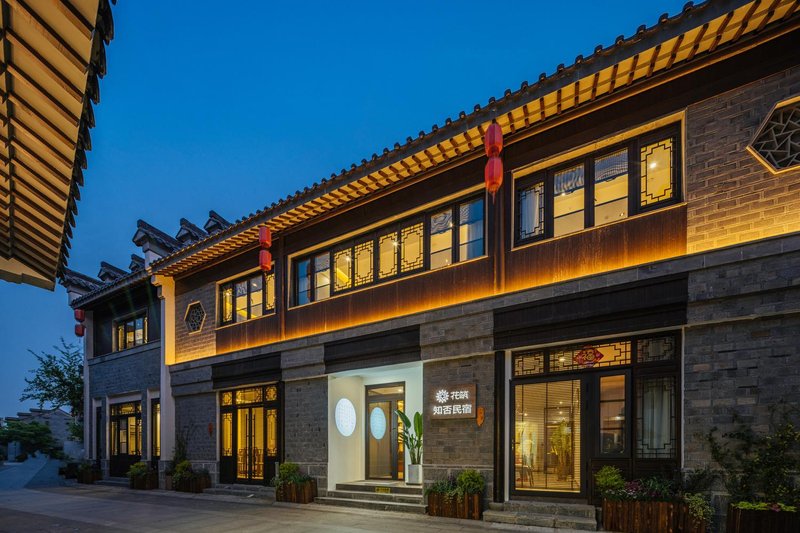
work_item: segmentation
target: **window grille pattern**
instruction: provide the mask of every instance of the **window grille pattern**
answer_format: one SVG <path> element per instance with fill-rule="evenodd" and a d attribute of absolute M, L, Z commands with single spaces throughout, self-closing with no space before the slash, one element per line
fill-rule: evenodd
<path fill-rule="evenodd" d="M 774 110 L 756 135 L 751 146 L 768 164 L 775 171 L 781 171 L 800 165 L 800 101 L 793 104 L 787 105 Z"/>
<path fill-rule="evenodd" d="M 124 415 L 141 414 L 141 402 L 127 402 L 129 403 L 113 404 L 112 403 L 110 411 L 112 416 L 120 415 Z"/>
<path fill-rule="evenodd" d="M 515 353 L 513 362 L 514 366 L 514 377 L 525 376 L 540 374 L 544 373 L 545 369 L 545 353 L 542 351 L 537 351 L 535 352 L 527 352 L 516 354 Z"/>
<path fill-rule="evenodd" d="M 352 277 L 351 273 L 352 265 L 351 249 L 350 248 L 339 251 L 334 254 L 334 269 L 335 273 L 334 280 L 334 290 L 339 291 L 347 289 L 352 286 Z"/>
<path fill-rule="evenodd" d="M 354 286 L 360 286 L 372 282 L 374 273 L 373 270 L 374 263 L 373 256 L 373 241 L 370 240 L 356 245 L 354 250 Z"/>
<path fill-rule="evenodd" d="M 659 337 L 642 339 L 637 340 L 637 361 L 642 363 L 671 360 L 675 359 L 676 355 L 676 341 L 674 336 Z"/>
<path fill-rule="evenodd" d="M 257 403 L 263 401 L 263 389 L 260 387 L 256 388 L 236 390 L 236 404 Z"/>
<path fill-rule="evenodd" d="M 223 392 L 221 395 L 221 403 L 223 406 L 227 406 L 232 405 L 232 392 Z"/>
<path fill-rule="evenodd" d="M 406 227 L 401 230 L 401 271 L 406 272 L 418 269 L 423 266 L 423 223 L 419 223 Z"/>
<path fill-rule="evenodd" d="M 652 378 L 640 378 L 636 384 L 636 454 L 638 458 L 649 459 L 671 459 L 675 457 L 677 444 L 676 439 L 675 379 L 672 375 Z"/>
<path fill-rule="evenodd" d="M 398 271 L 397 259 L 399 244 L 397 232 L 393 232 L 380 237 L 378 242 L 379 254 L 379 270 L 378 277 L 381 279 L 396 275 Z"/>
<path fill-rule="evenodd" d="M 275 386 L 268 386 L 266 389 L 266 401 L 275 401 L 277 398 L 277 387 Z"/>
<path fill-rule="evenodd" d="M 526 239 L 544 236 L 545 228 L 545 186 L 544 182 L 539 182 L 519 190 L 518 197 L 518 216 L 519 238 Z"/>
<path fill-rule="evenodd" d="M 202 305 L 198 302 L 188 305 L 185 321 L 186 326 L 189 332 L 199 332 L 202 328 L 206 315 Z"/>
<path fill-rule="evenodd" d="M 631 360 L 631 343 L 627 341 L 615 342 L 616 343 L 575 345 L 558 348 L 550 351 L 550 371 L 566 371 L 624 365 L 629 364 Z"/>
<path fill-rule="evenodd" d="M 278 417 L 276 409 L 267 409 L 267 445 L 266 443 L 267 455 L 270 457 L 276 457 L 278 453 L 278 442 L 277 438 L 278 430 Z"/>
<path fill-rule="evenodd" d="M 273 272 L 266 274 L 259 272 L 237 280 L 230 281 L 220 285 L 219 290 L 220 295 L 219 299 L 220 303 L 219 317 L 222 324 L 237 323 L 260 317 L 275 309 L 275 276 Z"/>
<path fill-rule="evenodd" d="M 658 142 L 646 145 L 640 149 L 640 205 L 644 207 L 672 199 L 674 194 L 673 142 L 672 138 L 667 138 Z"/>

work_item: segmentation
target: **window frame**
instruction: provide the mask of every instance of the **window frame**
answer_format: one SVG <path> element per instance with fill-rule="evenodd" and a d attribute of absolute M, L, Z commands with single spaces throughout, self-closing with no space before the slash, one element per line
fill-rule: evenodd
<path fill-rule="evenodd" d="M 554 176 L 557 172 L 576 166 L 584 166 L 584 228 L 576 232 L 564 234 L 558 237 L 566 236 L 590 229 L 601 227 L 595 224 L 595 203 L 594 194 L 595 184 L 594 167 L 595 160 L 626 148 L 628 155 L 628 212 L 626 217 L 612 223 L 626 220 L 632 217 L 668 207 L 680 203 L 683 197 L 682 180 L 682 152 L 681 121 L 660 128 L 584 154 L 536 171 L 527 176 L 516 179 L 514 186 L 514 247 L 554 238 Z M 645 206 L 641 205 L 641 188 L 640 151 L 643 146 L 671 137 L 673 143 L 672 160 L 672 186 L 674 192 L 670 198 Z M 544 230 L 542 234 L 525 237 L 520 237 L 521 223 L 520 193 L 538 183 L 544 183 Z"/>
<path fill-rule="evenodd" d="M 451 248 L 451 260 L 449 265 L 434 270 L 440 270 L 456 264 L 487 256 L 487 203 L 484 193 L 476 193 L 442 204 L 405 218 L 400 221 L 355 236 L 320 249 L 310 251 L 291 259 L 291 275 L 292 286 L 290 307 L 297 307 L 329 299 L 346 293 L 371 287 L 431 270 L 430 261 L 431 216 L 448 209 L 452 209 Z M 483 202 L 482 216 L 483 224 L 483 255 L 459 261 L 459 243 L 460 206 L 479 200 Z M 404 271 L 402 269 L 402 229 L 422 223 L 422 260 L 420 266 Z M 355 286 L 355 246 L 368 241 L 372 243 L 372 280 Z M 398 249 L 395 255 L 395 274 L 380 278 L 380 237 L 394 232 L 398 240 Z M 316 279 L 313 272 L 314 258 L 328 253 L 330 264 L 330 292 L 328 297 L 321 300 L 317 297 Z M 343 250 L 350 250 L 350 285 L 346 288 L 336 290 L 334 281 L 335 277 L 335 254 Z M 299 274 L 297 265 L 309 259 L 312 272 L 311 281 L 310 302 L 299 303 Z"/>
<path fill-rule="evenodd" d="M 114 352 L 119 352 L 145 345 L 149 343 L 149 314 L 147 309 L 143 309 L 113 320 L 113 344 Z M 142 338 L 144 340 L 139 344 L 136 343 L 136 330 L 135 323 L 138 318 L 143 318 Z M 133 330 L 134 336 L 133 344 L 128 345 L 127 340 L 127 324 L 132 321 L 134 324 Z M 119 329 L 121 325 L 123 328 L 123 335 L 120 340 Z M 122 341 L 122 347 L 120 344 Z"/>
<path fill-rule="evenodd" d="M 268 292 L 267 288 L 269 275 L 273 275 L 273 284 L 277 284 L 274 271 L 270 272 L 264 272 L 260 270 L 251 272 L 222 282 L 218 282 L 217 287 L 217 327 L 222 327 L 242 323 L 276 314 L 277 287 L 272 288 L 275 297 L 270 308 L 267 307 L 267 298 Z M 235 288 L 237 284 L 242 282 L 246 282 L 247 292 L 246 296 L 247 308 L 247 318 L 240 321 L 236 321 L 236 295 Z M 262 283 L 261 288 L 262 297 L 261 301 L 262 309 L 262 314 L 256 317 L 252 316 L 251 280 L 260 275 Z M 228 321 L 224 321 L 224 309 L 223 292 L 229 286 L 232 290 L 232 318 Z"/>

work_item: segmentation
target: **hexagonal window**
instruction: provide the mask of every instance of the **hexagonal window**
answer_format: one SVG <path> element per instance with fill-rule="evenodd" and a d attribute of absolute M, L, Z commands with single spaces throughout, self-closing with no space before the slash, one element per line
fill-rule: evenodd
<path fill-rule="evenodd" d="M 778 173 L 800 168 L 800 95 L 792 98 L 778 102 L 772 109 L 757 131 L 753 139 L 747 148 L 771 173 Z"/>
<path fill-rule="evenodd" d="M 206 315 L 206 314 L 202 306 L 198 301 L 189 305 L 185 317 L 185 321 L 187 328 L 190 333 L 199 332 L 202 328 Z"/>

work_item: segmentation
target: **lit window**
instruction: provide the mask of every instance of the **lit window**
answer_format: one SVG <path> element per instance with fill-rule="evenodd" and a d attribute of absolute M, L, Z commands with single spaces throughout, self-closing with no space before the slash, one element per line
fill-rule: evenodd
<path fill-rule="evenodd" d="M 315 287 L 315 300 L 322 300 L 330 297 L 330 254 L 325 253 L 315 256 L 314 261 L 315 277 L 314 281 Z"/>
<path fill-rule="evenodd" d="M 541 181 L 520 189 L 518 193 L 518 218 L 519 238 L 521 240 L 539 237 L 543 237 L 545 233 L 545 183 Z"/>
<path fill-rule="evenodd" d="M 582 230 L 584 226 L 584 167 L 580 165 L 559 171 L 554 174 L 554 237 L 571 233 Z"/>
<path fill-rule="evenodd" d="M 354 247 L 354 286 L 359 286 L 373 282 L 373 241 L 370 240 L 359 244 Z"/>
<path fill-rule="evenodd" d="M 459 260 L 463 261 L 475 258 L 484 255 L 484 202 L 483 197 L 470 202 L 464 203 L 459 206 L 459 231 L 458 235 L 459 247 Z"/>
<path fill-rule="evenodd" d="M 628 153 L 626 148 L 605 156 L 596 158 L 594 164 L 594 224 L 598 226 L 626 218 L 628 214 Z"/>
<path fill-rule="evenodd" d="M 116 323 L 117 345 L 117 351 L 122 350 L 142 345 L 147 343 L 147 317 L 145 313 L 132 317 Z"/>
<path fill-rule="evenodd" d="M 423 264 L 423 225 L 421 222 L 401 229 L 401 272 L 407 272 L 421 268 Z"/>
<path fill-rule="evenodd" d="M 220 320 L 221 324 L 238 323 L 262 316 L 275 309 L 275 283 L 274 272 L 266 275 L 260 272 L 256 274 L 252 274 L 245 278 L 231 281 L 220 286 Z"/>
<path fill-rule="evenodd" d="M 347 289 L 352 286 L 352 252 L 351 247 L 334 253 L 334 269 L 335 273 L 334 280 L 334 291 L 339 291 Z"/>
<path fill-rule="evenodd" d="M 383 279 L 397 274 L 397 262 L 399 246 L 398 236 L 397 232 L 393 232 L 379 237 L 379 278 Z"/>
<path fill-rule="evenodd" d="M 436 269 L 449 265 L 452 262 L 453 216 L 452 208 L 432 215 L 430 221 L 430 269 Z"/>
<path fill-rule="evenodd" d="M 640 204 L 644 207 L 673 199 L 675 189 L 673 175 L 673 143 L 671 138 L 667 138 L 660 141 L 644 146 L 640 149 L 640 171 L 641 175 L 640 182 L 641 189 Z"/>
<path fill-rule="evenodd" d="M 311 289 L 312 285 L 311 281 L 310 260 L 307 259 L 296 263 L 296 292 L 297 290 L 296 302 L 299 306 L 311 302 Z"/>

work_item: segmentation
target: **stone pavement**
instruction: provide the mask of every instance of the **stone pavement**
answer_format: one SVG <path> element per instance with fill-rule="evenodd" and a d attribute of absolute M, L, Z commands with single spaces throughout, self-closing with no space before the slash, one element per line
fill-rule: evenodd
<path fill-rule="evenodd" d="M 54 480 L 49 462 L 29 460 L 25 463 L 0 469 L 0 533 L 38 531 L 67 532 L 170 532 L 189 531 L 196 533 L 233 531 L 242 532 L 280 531 L 285 532 L 386 532 L 407 533 L 414 530 L 437 532 L 472 532 L 493 530 L 552 532 L 548 529 L 486 524 L 475 521 L 446 519 L 395 513 L 330 507 L 313 504 L 303 506 L 230 496 L 178 493 L 170 491 L 138 491 L 108 486 L 65 484 L 56 475 Z M 556 533 L 568 533 L 561 529 Z"/>

